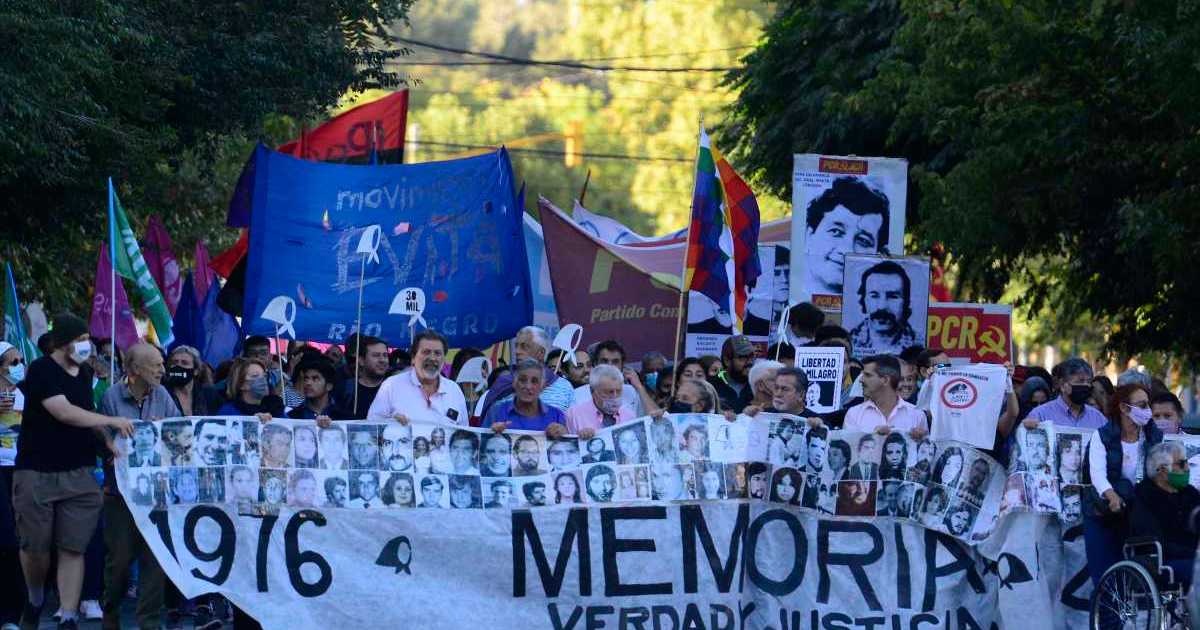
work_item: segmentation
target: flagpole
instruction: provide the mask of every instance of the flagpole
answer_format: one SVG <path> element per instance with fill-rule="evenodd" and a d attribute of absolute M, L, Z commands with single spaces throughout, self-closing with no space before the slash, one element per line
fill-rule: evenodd
<path fill-rule="evenodd" d="M 360 270 L 360 280 L 359 284 L 357 308 L 356 322 L 356 345 L 354 358 L 355 370 L 355 375 L 353 405 L 353 411 L 356 415 L 358 411 L 357 405 L 358 401 L 358 383 L 361 355 L 361 344 L 363 332 L 362 327 L 362 307 L 365 273 L 366 254 L 362 254 Z"/>
<path fill-rule="evenodd" d="M 685 238 L 684 256 L 680 280 L 680 288 L 677 309 L 677 323 L 675 328 L 673 357 L 672 364 L 675 370 L 678 370 L 680 348 L 681 342 L 681 330 L 684 320 L 684 297 L 688 292 L 686 287 L 688 258 L 690 246 L 690 238 L 694 221 L 695 188 L 697 179 L 699 148 L 698 146 L 696 162 L 693 169 L 693 196 L 688 219 L 688 226 Z M 675 388 L 678 378 L 672 378 L 670 397 L 674 398 Z M 703 111 L 699 117 L 699 132 L 703 133 Z"/>
<path fill-rule="evenodd" d="M 116 269 L 116 240 L 114 200 L 114 191 L 111 176 L 107 181 L 108 193 L 109 248 L 110 266 L 110 289 L 109 298 L 110 320 L 110 339 L 109 376 L 108 380 L 110 385 L 115 384 L 115 358 L 117 350 L 116 329 L 116 313 L 117 307 L 115 301 Z"/>

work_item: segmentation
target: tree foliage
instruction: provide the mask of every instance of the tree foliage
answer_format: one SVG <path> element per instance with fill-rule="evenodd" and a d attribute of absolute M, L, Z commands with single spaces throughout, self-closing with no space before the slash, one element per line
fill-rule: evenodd
<path fill-rule="evenodd" d="M 310 117 L 335 104 L 346 91 L 398 85 L 400 78 L 391 63 L 406 51 L 394 51 L 386 41 L 386 27 L 405 18 L 412 0 L 339 0 L 335 2 L 128 0 L 8 0 L 0 5 L 0 37 L 8 43 L 0 63 L 0 180 L 0 237 L 5 242 L 0 257 L 13 262 L 24 300 L 43 299 L 53 308 L 86 312 L 98 247 L 106 235 L 105 179 L 111 175 L 136 222 L 158 211 L 177 242 L 177 249 L 187 251 L 196 240 L 224 236 L 209 246 L 219 246 L 237 235 L 221 229 L 225 206 L 242 161 L 256 139 L 270 139 L 263 126 L 272 116 Z"/>
<path fill-rule="evenodd" d="M 914 252 L 941 241 L 952 256 L 961 298 L 998 299 L 1014 280 L 1026 289 L 1017 304 L 1040 316 L 1065 321 L 1095 321 L 1103 327 L 1109 350 L 1127 353 L 1157 349 L 1200 360 L 1200 331 L 1191 322 L 1200 280 L 1189 268 L 1200 237 L 1200 183 L 1196 167 L 1200 151 L 1200 64 L 1200 4 L 1193 1 L 1157 3 L 1116 0 L 965 0 L 799 0 L 782 5 L 761 46 L 727 80 L 739 92 L 725 133 L 737 143 L 734 154 L 777 193 L 789 188 L 792 152 L 901 156 L 910 160 L 909 230 Z"/>

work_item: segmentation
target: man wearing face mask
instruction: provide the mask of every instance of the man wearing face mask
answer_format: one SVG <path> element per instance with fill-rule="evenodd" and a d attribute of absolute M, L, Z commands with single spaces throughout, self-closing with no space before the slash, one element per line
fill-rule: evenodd
<path fill-rule="evenodd" d="M 128 583 L 130 567 L 136 559 L 139 564 L 139 596 L 137 602 L 138 623 L 143 628 L 158 628 L 164 600 L 165 575 L 139 531 L 116 486 L 116 475 L 110 458 L 106 458 L 103 517 L 105 545 L 107 549 L 104 594 L 102 605 L 104 627 L 116 627 L 119 623 L 121 603 Z M 101 402 L 100 411 L 108 415 L 147 421 L 179 416 L 181 412 L 161 382 L 165 372 L 162 354 L 148 343 L 137 343 L 125 351 L 126 378 L 108 389 Z"/>
<path fill-rule="evenodd" d="M 1195 511 L 1200 505 L 1200 493 L 1189 484 L 1189 475 L 1185 447 L 1178 441 L 1165 441 L 1152 447 L 1146 456 L 1146 475 L 1136 486 L 1131 518 L 1130 535 L 1137 537 L 1151 537 L 1162 544 L 1165 563 L 1174 570 L 1176 580 L 1186 588 L 1191 583 L 1198 538 L 1195 529 Z"/>
<path fill-rule="evenodd" d="M 1059 390 L 1059 396 L 1033 409 L 1026 420 L 1032 419 L 1037 422 L 1049 421 L 1059 426 L 1093 429 L 1097 429 L 1105 425 L 1107 421 L 1101 412 L 1086 403 L 1092 394 L 1091 380 L 1093 375 L 1091 367 L 1085 360 L 1078 358 L 1070 358 L 1055 366 L 1052 373 Z"/>
<path fill-rule="evenodd" d="M 113 429 L 128 437 L 133 434 L 131 420 L 93 413 L 92 372 L 86 365 L 92 349 L 85 322 L 72 314 L 55 316 L 50 340 L 51 352 L 31 364 L 22 387 L 26 402 L 15 465 L 13 505 L 20 544 L 20 558 L 28 589 L 20 627 L 37 629 L 43 605 L 46 579 L 52 562 L 51 552 L 57 552 L 57 580 L 62 616 L 59 628 L 78 628 L 78 612 L 84 565 L 83 554 L 95 529 L 104 500 L 92 474 L 98 448 L 103 442 L 99 432 Z"/>
<path fill-rule="evenodd" d="M 590 371 L 590 383 L 591 397 L 570 407 L 566 415 L 566 425 L 552 424 L 546 430 L 548 436 L 555 438 L 566 433 L 576 434 L 583 439 L 590 439 L 597 430 L 632 420 L 635 414 L 630 407 L 623 403 L 621 395 L 623 382 L 623 375 L 618 369 L 610 365 L 597 365 Z"/>

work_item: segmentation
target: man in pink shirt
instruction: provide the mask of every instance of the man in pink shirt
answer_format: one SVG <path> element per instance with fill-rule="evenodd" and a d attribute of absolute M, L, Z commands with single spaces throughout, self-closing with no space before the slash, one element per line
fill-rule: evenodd
<path fill-rule="evenodd" d="M 929 432 L 925 412 L 899 397 L 898 390 L 901 374 L 899 360 L 893 355 L 877 355 L 865 358 L 861 381 L 866 401 L 850 408 L 846 413 L 842 429 L 849 431 L 887 433 L 893 430 L 910 433 L 914 439 L 919 439 Z"/>
<path fill-rule="evenodd" d="M 633 408 L 622 402 L 623 374 L 616 368 L 609 365 L 598 365 L 593 368 L 589 377 L 591 396 L 571 406 L 566 412 L 566 426 L 552 425 L 547 428 L 547 436 L 556 437 L 555 433 L 564 433 L 575 434 L 584 439 L 590 439 L 597 430 L 633 419 L 634 415 Z"/>

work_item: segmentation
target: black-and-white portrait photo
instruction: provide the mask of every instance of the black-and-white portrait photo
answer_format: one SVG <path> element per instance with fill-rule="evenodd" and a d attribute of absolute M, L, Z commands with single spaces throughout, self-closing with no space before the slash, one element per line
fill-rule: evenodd
<path fill-rule="evenodd" d="M 318 486 L 322 499 L 321 507 L 334 508 L 345 508 L 349 499 L 349 485 L 347 473 L 342 471 L 322 471 L 317 471 Z"/>
<path fill-rule="evenodd" d="M 564 505 L 579 504 L 584 502 L 584 493 L 579 471 L 563 471 L 547 475 L 552 481 L 549 502 L 555 505 Z"/>
<path fill-rule="evenodd" d="M 134 423 L 131 448 L 128 457 L 128 464 L 129 468 L 152 467 L 162 466 L 162 456 L 157 452 L 158 446 L 158 430 L 153 422 L 138 421 Z"/>
<path fill-rule="evenodd" d="M 349 472 L 350 490 L 350 498 L 347 507 L 358 508 L 376 508 L 383 507 L 383 502 L 380 496 L 380 481 L 378 472 L 371 470 L 353 470 Z"/>
<path fill-rule="evenodd" d="M 198 469 L 198 479 L 199 503 L 224 503 L 226 494 L 225 487 L 225 472 L 224 467 L 217 467 L 203 467 Z"/>
<path fill-rule="evenodd" d="M 293 425 L 293 468 L 317 468 L 319 463 L 318 428 L 315 424 L 297 424 Z"/>
<path fill-rule="evenodd" d="M 348 424 L 347 429 L 347 434 L 349 453 L 349 464 L 351 469 L 379 470 L 379 425 L 357 424 Z"/>
<path fill-rule="evenodd" d="M 617 478 L 616 501 L 631 501 L 649 499 L 651 495 L 649 466 L 640 465 L 638 466 L 617 466 Z"/>
<path fill-rule="evenodd" d="M 292 431 L 281 423 L 267 423 L 261 428 L 261 454 L 260 467 L 265 468 L 281 469 L 289 467 L 291 458 Z"/>
<path fill-rule="evenodd" d="M 270 470 L 264 469 L 259 472 L 260 487 L 259 502 L 271 506 L 277 507 L 286 504 L 288 483 L 286 470 Z"/>
<path fill-rule="evenodd" d="M 512 469 L 512 461 L 513 445 L 510 437 L 502 433 L 494 433 L 482 435 L 482 453 L 480 465 L 481 474 L 486 477 L 510 477 Z"/>
<path fill-rule="evenodd" d="M 880 467 L 879 463 L 880 457 L 879 443 L 884 437 L 873 433 L 859 435 L 856 441 L 853 456 L 853 460 L 845 475 L 845 480 L 876 480 L 880 478 L 879 473 Z"/>
<path fill-rule="evenodd" d="M 192 444 L 194 436 L 191 422 L 186 420 L 175 420 L 162 423 L 160 427 L 160 459 L 163 466 L 194 466 Z"/>
<path fill-rule="evenodd" d="M 419 488 L 418 507 L 427 508 L 449 508 L 447 489 L 447 480 L 446 475 L 430 474 L 419 478 L 418 483 Z"/>
<path fill-rule="evenodd" d="M 541 479 L 521 482 L 521 490 L 525 505 L 532 507 L 539 507 L 547 505 L 548 495 L 547 482 Z"/>
<path fill-rule="evenodd" d="M 568 437 L 548 440 L 546 445 L 547 457 L 550 472 L 556 472 L 575 469 L 579 467 L 581 460 L 579 449 L 579 442 L 577 438 Z"/>
<path fill-rule="evenodd" d="M 637 422 L 623 426 L 619 426 L 612 431 L 617 463 L 623 465 L 649 464 L 649 453 L 645 428 L 645 423 Z"/>
<path fill-rule="evenodd" d="M 470 509 L 482 507 L 482 498 L 481 479 L 476 475 L 468 475 L 450 474 L 448 478 L 450 507 L 454 509 Z"/>
<path fill-rule="evenodd" d="M 924 345 L 927 325 L 929 274 L 929 263 L 927 259 L 909 258 L 882 259 L 877 257 L 850 255 L 846 257 L 846 275 L 841 324 L 850 331 L 854 357 L 859 358 L 880 354 L 898 354 L 909 346 Z"/>
<path fill-rule="evenodd" d="M 403 425 L 393 422 L 385 425 L 381 433 L 380 446 L 380 464 L 382 470 L 397 472 L 411 471 L 413 464 L 413 435 L 411 425 Z"/>
<path fill-rule="evenodd" d="M 748 497 L 747 463 L 741 462 L 726 464 L 724 468 L 725 478 L 725 488 L 726 498 L 736 499 Z"/>
<path fill-rule="evenodd" d="M 133 482 L 133 491 L 130 495 L 133 502 L 138 505 L 149 506 L 154 504 L 153 480 L 151 471 L 139 471 L 130 475 Z"/>
<path fill-rule="evenodd" d="M 1052 430 L 1045 425 L 1032 429 L 1019 425 L 1017 430 L 1014 454 L 1016 462 L 1016 471 L 1052 477 L 1054 472 L 1054 463 L 1051 456 L 1052 452 L 1050 446 Z"/>
<path fill-rule="evenodd" d="M 698 499 L 705 500 L 716 500 L 726 498 L 727 492 L 724 482 L 724 469 L 722 464 L 714 462 L 698 462 L 694 463 L 696 483 L 696 494 Z M 728 466 L 736 466 L 735 463 Z M 742 488 L 746 487 L 743 482 Z"/>
<path fill-rule="evenodd" d="M 589 464 L 611 462 L 615 460 L 615 454 L 611 440 L 612 436 L 611 432 L 603 432 L 583 442 L 584 453 L 582 463 Z"/>
<path fill-rule="evenodd" d="M 546 468 L 543 437 L 525 434 L 517 436 L 513 443 L 512 475 L 518 477 L 525 477 L 536 476 L 546 473 Z"/>
<path fill-rule="evenodd" d="M 649 421 L 649 430 L 651 453 L 651 463 L 663 463 L 674 464 L 679 462 L 679 442 L 676 430 L 676 426 L 666 414 L 659 418 Z"/>
<path fill-rule="evenodd" d="M 484 498 L 484 508 L 496 508 L 500 509 L 516 507 L 518 505 L 517 494 L 515 490 L 514 481 L 509 479 L 485 479 L 483 483 Z"/>
<path fill-rule="evenodd" d="M 288 504 L 294 507 L 310 508 L 318 506 L 317 481 L 313 471 L 309 469 L 297 469 L 290 471 L 288 488 L 287 492 Z"/>
<path fill-rule="evenodd" d="M 1075 485 L 1083 483 L 1083 436 L 1078 434 L 1066 433 L 1057 434 L 1057 478 L 1061 485 Z"/>
<path fill-rule="evenodd" d="M 232 465 L 227 467 L 227 494 L 231 502 L 238 503 L 257 503 L 259 499 L 259 487 L 258 469 L 245 465 Z"/>
<path fill-rule="evenodd" d="M 318 429 L 319 455 L 319 468 L 326 470 L 348 470 L 348 454 L 346 432 L 342 426 L 335 424 L 328 427 Z"/>
<path fill-rule="evenodd" d="M 695 483 L 694 468 L 688 464 L 679 464 L 659 463 L 651 466 L 652 486 L 652 495 L 654 500 L 671 501 L 695 499 Z"/>
<path fill-rule="evenodd" d="M 905 479 L 906 474 L 909 449 L 908 436 L 901 432 L 893 431 L 885 437 L 883 443 L 882 456 L 880 462 L 879 475 L 880 479 L 895 479 L 900 480 Z"/>
<path fill-rule="evenodd" d="M 771 421 L 770 435 L 768 442 L 768 460 L 773 466 L 789 467 L 803 469 L 807 464 L 807 425 L 802 418 L 786 416 L 782 416 Z"/>
<path fill-rule="evenodd" d="M 412 474 L 408 472 L 383 473 L 387 477 L 380 494 L 382 501 L 386 507 L 402 508 L 414 507 L 416 499 L 416 486 Z"/>
<path fill-rule="evenodd" d="M 589 502 L 598 503 L 607 503 L 613 501 L 616 489 L 616 472 L 613 466 L 606 464 L 588 465 L 584 470 L 584 483 Z"/>
<path fill-rule="evenodd" d="M 174 467 L 169 470 L 171 497 L 171 504 L 193 504 L 198 502 L 200 489 L 198 469 L 193 467 Z"/>
<path fill-rule="evenodd" d="M 799 505 L 804 486 L 803 474 L 793 467 L 777 467 L 773 471 L 769 501 L 789 505 Z"/>
<path fill-rule="evenodd" d="M 480 434 L 466 429 L 456 429 L 451 434 L 449 442 L 449 452 L 451 468 L 450 472 L 455 475 L 480 475 L 478 466 L 480 446 Z"/>
<path fill-rule="evenodd" d="M 233 464 L 249 466 L 259 468 L 261 464 L 260 445 L 260 432 L 261 422 L 256 419 L 232 420 L 228 428 L 230 443 L 228 461 Z"/>
<path fill-rule="evenodd" d="M 227 453 L 229 446 L 229 437 L 225 420 L 221 419 L 206 418 L 195 421 L 194 428 L 193 450 L 195 454 L 196 464 L 200 466 L 222 466 L 226 464 Z"/>

